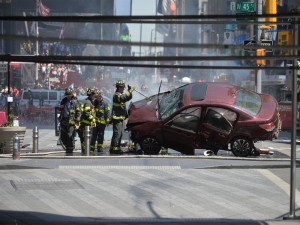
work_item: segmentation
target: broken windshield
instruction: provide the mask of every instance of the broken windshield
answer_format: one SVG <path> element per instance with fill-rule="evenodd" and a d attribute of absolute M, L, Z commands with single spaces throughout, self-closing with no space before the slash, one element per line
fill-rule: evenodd
<path fill-rule="evenodd" d="M 159 111 L 160 119 L 163 120 L 167 118 L 175 112 L 182 107 L 183 103 L 183 95 L 185 87 L 186 86 L 184 86 L 177 89 L 175 89 L 170 92 L 163 93 L 160 100 L 159 105 Z"/>

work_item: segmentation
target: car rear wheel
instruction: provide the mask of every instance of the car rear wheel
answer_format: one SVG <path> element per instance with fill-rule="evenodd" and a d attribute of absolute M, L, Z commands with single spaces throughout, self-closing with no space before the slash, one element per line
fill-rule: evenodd
<path fill-rule="evenodd" d="M 151 155 L 155 155 L 159 154 L 159 153 L 161 149 L 161 144 L 155 138 L 151 137 L 147 137 L 143 139 L 142 139 L 140 143 L 141 148 L 144 153 L 144 154 Z"/>
<path fill-rule="evenodd" d="M 249 138 L 242 137 L 238 137 L 234 139 L 233 139 L 231 143 L 231 150 L 234 155 L 240 157 L 246 157 L 250 155 L 251 155 L 252 152 L 254 147 L 253 142 L 248 139 Z"/>

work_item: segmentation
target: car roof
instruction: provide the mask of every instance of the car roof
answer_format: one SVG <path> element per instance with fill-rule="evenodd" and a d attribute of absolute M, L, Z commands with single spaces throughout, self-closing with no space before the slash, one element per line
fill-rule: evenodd
<path fill-rule="evenodd" d="M 207 82 L 203 83 L 199 82 L 200 83 L 192 83 L 187 85 L 186 88 L 184 100 L 186 105 L 191 104 L 195 104 L 200 103 L 199 100 L 202 103 L 211 104 L 224 104 L 233 105 L 235 100 L 236 93 L 238 89 L 238 87 L 237 86 L 225 83 L 221 83 Z"/>

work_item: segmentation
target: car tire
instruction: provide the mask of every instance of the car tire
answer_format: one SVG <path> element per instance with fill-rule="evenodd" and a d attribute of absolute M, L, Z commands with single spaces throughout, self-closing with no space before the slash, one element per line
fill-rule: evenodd
<path fill-rule="evenodd" d="M 245 157 L 250 156 L 253 150 L 254 146 L 253 142 L 248 139 L 249 138 L 241 137 L 235 137 L 231 142 L 230 147 L 231 145 L 231 150 L 234 155 L 238 157 Z"/>
<path fill-rule="evenodd" d="M 155 155 L 159 154 L 159 153 L 161 149 L 161 145 L 158 140 L 152 137 L 145 137 L 140 141 L 140 145 L 142 150 L 144 154 L 149 155 Z"/>

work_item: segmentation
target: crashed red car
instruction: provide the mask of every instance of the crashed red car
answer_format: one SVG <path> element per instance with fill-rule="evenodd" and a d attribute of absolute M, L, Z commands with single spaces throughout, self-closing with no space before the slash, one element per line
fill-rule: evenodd
<path fill-rule="evenodd" d="M 271 140 L 278 137 L 280 129 L 280 120 L 278 110 L 278 104 L 275 98 L 270 95 L 257 93 L 234 85 L 219 83 L 191 83 L 170 91 L 149 97 L 149 98 L 131 103 L 129 107 L 129 115 L 126 129 L 131 132 L 131 141 L 134 145 L 135 151 L 141 151 L 145 154 L 159 154 L 162 147 L 172 149 L 182 153 L 190 155 L 195 153 L 195 149 L 203 149 L 212 150 L 215 155 L 220 150 L 226 150 L 231 151 L 236 156 L 245 157 L 251 155 L 259 155 L 254 145 L 255 142 L 263 140 Z"/>

